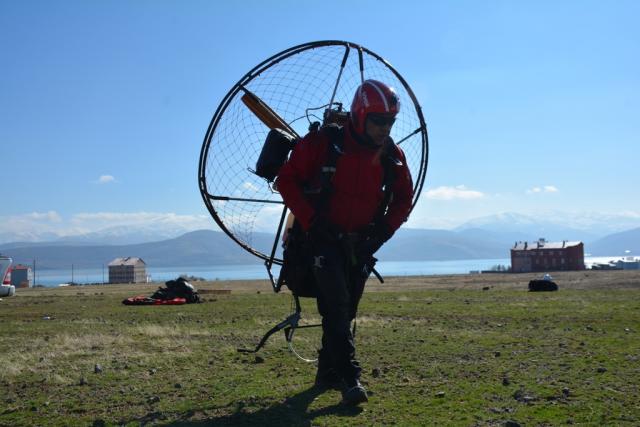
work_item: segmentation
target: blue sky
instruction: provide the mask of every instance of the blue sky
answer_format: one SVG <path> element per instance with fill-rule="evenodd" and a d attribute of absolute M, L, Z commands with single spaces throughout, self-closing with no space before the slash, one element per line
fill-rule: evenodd
<path fill-rule="evenodd" d="M 475 217 L 506 212 L 582 215 L 621 214 L 640 222 L 639 172 L 640 96 L 640 1 L 566 1 L 558 2 L 472 1 L 432 2 L 326 1 L 315 6 L 296 1 L 28 1 L 0 1 L 0 154 L 3 191 L 0 207 L 0 232 L 16 231 L 87 232 L 114 225 L 141 225 L 155 222 L 188 229 L 215 228 L 203 204 L 197 185 L 198 159 L 205 131 L 219 102 L 235 82 L 257 63 L 293 45 L 315 40 L 338 39 L 359 43 L 386 58 L 409 81 L 421 104 L 429 127 L 430 159 L 425 191 L 408 225 L 416 227 L 449 228 Z"/>

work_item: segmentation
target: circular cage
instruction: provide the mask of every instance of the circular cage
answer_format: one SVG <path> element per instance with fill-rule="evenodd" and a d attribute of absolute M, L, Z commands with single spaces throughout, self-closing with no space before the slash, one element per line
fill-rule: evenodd
<path fill-rule="evenodd" d="M 412 90 L 399 73 L 379 55 L 359 45 L 343 41 L 323 41 L 303 44 L 278 53 L 256 66 L 234 85 L 219 105 L 208 128 L 201 151 L 199 167 L 199 185 L 204 202 L 219 227 L 245 249 L 256 256 L 277 264 L 281 263 L 278 241 L 286 211 L 281 197 L 268 181 L 255 174 L 254 170 L 265 139 L 270 130 L 242 100 L 243 95 L 251 93 L 272 110 L 297 134 L 303 136 L 308 132 L 310 123 L 323 120 L 324 110 L 328 107 L 343 111 L 348 110 L 357 87 L 366 79 L 375 79 L 394 87 L 400 99 L 401 107 L 390 135 L 403 150 L 414 181 L 413 207 L 420 196 L 426 174 L 428 155 L 427 129 L 420 106 Z"/>

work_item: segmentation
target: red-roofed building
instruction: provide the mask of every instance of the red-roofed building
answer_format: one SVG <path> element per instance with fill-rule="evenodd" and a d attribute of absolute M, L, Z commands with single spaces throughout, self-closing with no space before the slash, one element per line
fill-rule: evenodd
<path fill-rule="evenodd" d="M 11 274 L 11 284 L 16 288 L 29 288 L 33 286 L 33 275 L 31 267 L 27 265 L 18 264 L 12 267 Z"/>
<path fill-rule="evenodd" d="M 570 270 L 584 270 L 584 246 L 582 242 L 576 241 L 548 242 L 544 239 L 540 239 L 535 242 L 517 242 L 511 250 L 511 271 L 516 273 L 523 272 L 569 271 Z"/>

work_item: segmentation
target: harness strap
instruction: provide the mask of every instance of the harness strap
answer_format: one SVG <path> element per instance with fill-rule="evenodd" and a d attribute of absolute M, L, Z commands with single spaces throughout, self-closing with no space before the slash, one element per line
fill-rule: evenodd
<path fill-rule="evenodd" d="M 344 128 L 335 124 L 331 124 L 319 128 L 317 131 L 323 132 L 329 139 L 329 143 L 327 149 L 327 158 L 325 163 L 321 169 L 321 186 L 316 207 L 318 214 L 323 215 L 328 214 L 330 196 L 333 192 L 333 176 L 335 175 L 338 158 L 343 154 Z M 383 169 L 383 180 L 382 184 L 383 196 L 382 202 L 378 208 L 374 216 L 374 224 L 381 224 L 393 197 L 393 186 L 396 176 L 395 167 L 403 164 L 394 156 L 395 148 L 394 141 L 389 138 L 382 149 L 381 158 L 381 162 Z"/>
<path fill-rule="evenodd" d="M 379 224 L 382 223 L 384 216 L 393 196 L 393 184 L 395 180 L 395 167 L 399 161 L 393 158 L 391 153 L 394 149 L 394 143 L 390 138 L 383 148 L 383 152 L 381 154 L 381 161 L 383 168 L 383 199 L 374 217 L 374 222 Z"/>
<path fill-rule="evenodd" d="M 329 143 L 327 149 L 327 158 L 325 163 L 321 169 L 321 187 L 316 208 L 320 215 L 328 215 L 330 197 L 333 192 L 333 176 L 335 175 L 338 158 L 343 154 L 343 147 L 344 131 L 342 127 L 332 124 L 325 126 L 319 129 L 329 138 Z"/>

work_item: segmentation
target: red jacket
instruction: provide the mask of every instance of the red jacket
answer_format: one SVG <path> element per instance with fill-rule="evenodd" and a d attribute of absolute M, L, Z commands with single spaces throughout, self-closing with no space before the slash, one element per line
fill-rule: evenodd
<path fill-rule="evenodd" d="M 383 199 L 382 183 L 383 177 L 383 167 L 380 161 L 381 148 L 371 148 L 358 143 L 352 134 L 349 126 L 345 126 L 344 131 L 343 153 L 338 158 L 332 185 L 332 192 L 329 204 L 329 220 L 344 232 L 352 232 L 360 230 L 372 222 Z M 304 188 L 321 188 L 321 168 L 326 164 L 329 138 L 324 132 L 310 132 L 295 147 L 289 159 L 281 168 L 276 183 L 277 188 L 286 204 L 306 231 L 315 213 L 314 207 L 308 196 L 304 194 Z M 396 165 L 395 176 L 393 183 L 393 197 L 384 219 L 391 232 L 395 232 L 407 218 L 411 208 L 413 193 L 413 185 L 403 151 L 397 145 L 392 156 L 402 165 Z"/>

